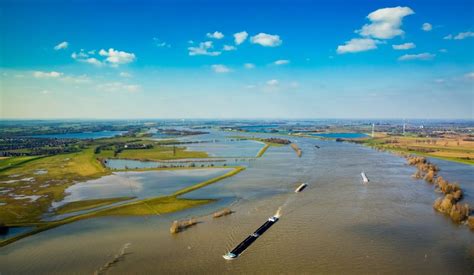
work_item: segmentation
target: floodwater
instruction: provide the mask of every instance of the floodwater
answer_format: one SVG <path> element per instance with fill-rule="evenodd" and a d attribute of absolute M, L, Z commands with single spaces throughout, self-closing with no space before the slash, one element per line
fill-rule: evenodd
<path fill-rule="evenodd" d="M 432 210 L 432 202 L 439 196 L 430 184 L 410 178 L 416 168 L 407 165 L 403 158 L 354 144 L 290 137 L 304 152 L 300 159 L 289 146 L 269 148 L 263 157 L 249 163 L 246 170 L 236 175 L 188 194 L 187 198 L 219 198 L 219 201 L 196 208 L 168 215 L 141 217 L 107 217 L 84 220 L 56 228 L 24 239 L 0 249 L 0 272 L 6 274 L 16 273 L 53 274 L 66 273 L 91 274 L 113 258 L 127 242 L 131 244 L 124 259 L 107 270 L 112 274 L 155 273 L 159 274 L 180 273 L 206 274 L 213 273 L 333 273 L 389 273 L 472 274 L 474 270 L 474 233 L 465 226 L 453 224 L 448 218 Z M 221 257 L 256 229 L 283 204 L 281 219 L 236 260 L 226 261 Z M 443 177 L 457 179 L 465 190 L 473 190 L 472 178 L 457 177 L 454 173 L 473 173 L 472 166 L 447 162 L 441 165 Z M 197 216 L 201 223 L 177 235 L 170 235 L 168 230 L 172 220 Z M 231 207 L 236 213 L 214 220 L 209 214 L 223 207 Z M 309 186 L 302 193 L 293 193 L 300 182 L 307 182 Z M 364 170 L 371 181 L 364 185 L 359 174 Z M 218 133 L 212 133 L 207 136 L 213 139 Z"/>
<path fill-rule="evenodd" d="M 217 159 L 216 158 L 212 159 L 195 159 L 160 161 L 143 161 L 123 159 L 108 159 L 106 165 L 108 168 L 117 170 L 124 169 L 142 169 L 170 167 L 201 167 L 224 166 L 229 166 L 246 165 L 249 161 L 253 161 L 255 159 L 245 158 L 221 158 Z"/>
<path fill-rule="evenodd" d="M 179 190 L 206 180 L 220 176 L 232 170 L 231 168 L 206 168 L 204 169 L 168 170 L 137 172 L 117 172 L 112 175 L 107 176 L 97 179 L 75 184 L 64 190 L 68 194 L 62 201 L 52 203 L 55 208 L 70 202 L 76 201 L 107 198 L 128 197 L 136 197 L 140 199 L 151 197 L 162 196 L 171 194 Z"/>
<path fill-rule="evenodd" d="M 334 138 L 332 139 L 341 138 L 351 139 L 360 138 L 364 138 L 368 136 L 367 134 L 361 133 L 315 133 L 310 135 L 314 136 L 328 138 Z"/>
<path fill-rule="evenodd" d="M 203 151 L 208 152 L 209 155 L 213 157 L 255 157 L 259 151 L 265 144 L 261 142 L 250 140 L 241 140 L 225 139 L 221 139 L 216 142 L 206 143 L 196 143 L 187 145 L 187 150 L 192 151 Z"/>
<path fill-rule="evenodd" d="M 98 132 L 89 132 L 73 133 L 55 134 L 51 134 L 35 135 L 31 137 L 40 138 L 47 138 L 68 139 L 91 139 L 108 138 L 116 136 L 121 135 L 127 131 L 100 131 Z"/>

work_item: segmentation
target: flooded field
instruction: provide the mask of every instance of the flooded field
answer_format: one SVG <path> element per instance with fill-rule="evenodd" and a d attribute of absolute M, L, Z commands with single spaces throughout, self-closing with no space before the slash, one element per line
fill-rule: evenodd
<path fill-rule="evenodd" d="M 73 270 L 77 273 L 92 274 L 114 257 L 126 243 L 130 243 L 124 259 L 107 270 L 112 274 L 149 273 L 189 273 L 198 274 L 221 273 L 289 273 L 456 273 L 471 274 L 474 270 L 474 234 L 465 226 L 455 225 L 448 218 L 432 210 L 432 203 L 440 194 L 433 192 L 433 186 L 411 177 L 416 168 L 406 165 L 405 159 L 386 152 L 380 152 L 360 145 L 291 137 L 304 152 L 300 159 L 289 146 L 270 147 L 263 157 L 248 162 L 246 170 L 238 174 L 185 195 L 184 198 L 216 198 L 217 202 L 167 215 L 139 217 L 108 217 L 85 220 L 62 226 L 24 239 L 0 249 L 0 273 L 60 274 Z M 126 181 L 142 182 L 142 194 L 161 191 L 149 187 L 155 182 L 163 182 L 169 188 L 175 188 L 174 183 L 186 185 L 185 175 L 176 175 L 157 178 L 153 173 L 126 172 L 91 182 L 99 188 L 69 190 L 74 198 L 100 197 L 103 192 L 122 192 L 108 187 L 111 182 L 121 187 L 119 176 Z M 474 179 L 474 166 L 434 160 L 441 168 L 441 175 L 451 181 L 458 181 L 466 193 L 465 201 L 473 203 Z M 282 205 L 282 218 L 235 261 L 226 261 L 221 257 L 256 229 Z M 169 226 L 173 220 L 198 216 L 199 224 L 177 235 L 169 235 Z M 210 134 L 183 138 L 198 140 L 224 139 L 232 134 L 212 131 Z M 210 215 L 223 207 L 230 207 L 236 213 L 214 220 Z M 303 181 L 309 185 L 302 193 L 294 193 L 294 189 Z M 370 180 L 368 184 L 362 184 L 361 171 L 365 172 Z M 212 144 L 203 142 L 201 149 L 212 151 Z"/>
<path fill-rule="evenodd" d="M 348 139 L 361 138 L 367 137 L 369 135 L 362 133 L 315 133 L 310 135 L 319 137 L 335 139 L 338 138 L 344 138 Z"/>
<path fill-rule="evenodd" d="M 162 196 L 170 194 L 178 190 L 209 179 L 220 176 L 230 171 L 232 169 L 218 168 L 213 169 L 170 170 L 139 172 L 117 172 L 112 175 L 76 184 L 66 189 L 67 196 L 60 202 L 53 203 L 53 207 L 58 207 L 69 202 L 84 200 L 123 197 L 131 196 L 140 199 L 151 197 Z"/>

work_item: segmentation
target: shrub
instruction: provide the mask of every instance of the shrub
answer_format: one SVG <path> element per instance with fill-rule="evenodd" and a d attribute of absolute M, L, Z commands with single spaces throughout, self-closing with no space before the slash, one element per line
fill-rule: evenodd
<path fill-rule="evenodd" d="M 225 208 L 221 210 L 214 213 L 213 216 L 214 218 L 218 218 L 224 216 L 232 214 L 233 212 L 232 210 L 228 208 Z"/>
<path fill-rule="evenodd" d="M 433 183 L 435 179 L 435 171 L 431 170 L 429 170 L 424 177 L 425 180 L 430 183 Z"/>
<path fill-rule="evenodd" d="M 449 214 L 455 202 L 453 197 L 450 193 L 443 198 L 444 199 L 439 198 L 436 200 L 433 206 L 436 210 L 440 212 Z"/>
<path fill-rule="evenodd" d="M 197 222 L 194 218 L 190 218 L 192 219 L 181 221 L 176 221 L 178 220 L 173 221 L 173 222 L 170 228 L 170 233 L 175 234 L 173 233 L 178 233 L 184 230 L 189 227 L 193 226 L 193 225 L 197 224 Z"/>
<path fill-rule="evenodd" d="M 468 225 L 471 230 L 474 230 L 474 216 L 469 216 L 468 219 Z"/>
<path fill-rule="evenodd" d="M 463 195 L 462 190 L 458 189 L 460 190 L 456 190 L 453 194 L 454 199 L 457 201 L 459 201 L 462 197 Z"/>
<path fill-rule="evenodd" d="M 469 212 L 469 205 L 467 204 L 462 205 L 457 203 L 452 208 L 449 214 L 452 220 L 457 223 L 460 223 L 468 218 Z"/>

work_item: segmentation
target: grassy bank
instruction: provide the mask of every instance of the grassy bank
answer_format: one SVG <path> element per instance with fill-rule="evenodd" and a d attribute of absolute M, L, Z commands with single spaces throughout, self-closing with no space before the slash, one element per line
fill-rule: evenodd
<path fill-rule="evenodd" d="M 109 205 L 115 203 L 130 200 L 136 198 L 134 197 L 121 197 L 119 198 L 96 199 L 92 200 L 76 201 L 68 203 L 56 209 L 56 214 L 64 214 L 71 213 L 79 211 L 87 210 L 96 208 Z"/>
<path fill-rule="evenodd" d="M 396 152 L 400 152 L 441 159 L 465 164 L 474 165 L 474 142 L 470 141 L 465 141 L 454 138 L 441 138 L 435 139 L 406 136 L 378 136 L 380 137 L 351 141 L 354 142 L 359 143 L 378 149 Z"/>
<path fill-rule="evenodd" d="M 269 144 L 265 144 L 265 146 L 260 149 L 256 156 L 258 158 L 262 157 L 263 155 L 270 146 Z"/>
<path fill-rule="evenodd" d="M 94 216 L 130 216 L 134 215 L 138 216 L 143 215 L 159 215 L 174 212 L 180 211 L 197 206 L 213 202 L 213 200 L 205 199 L 193 200 L 195 199 L 183 199 L 172 196 L 162 197 L 145 200 L 134 203 L 127 204 L 126 206 L 118 208 L 114 208 L 99 212 Z"/>

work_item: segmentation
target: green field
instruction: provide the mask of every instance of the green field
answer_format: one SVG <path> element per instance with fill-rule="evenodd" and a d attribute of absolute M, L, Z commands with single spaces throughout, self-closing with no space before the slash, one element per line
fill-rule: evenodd
<path fill-rule="evenodd" d="M 0 159 L 0 172 L 7 170 L 7 169 L 11 169 L 20 165 L 28 162 L 41 157 L 42 156 L 22 156 L 20 157 L 9 157 Z"/>
<path fill-rule="evenodd" d="M 47 211 L 53 201 L 60 201 L 64 196 L 64 190 L 76 181 L 82 181 L 103 176 L 111 173 L 102 166 L 100 162 L 96 160 L 92 147 L 76 153 L 64 154 L 28 160 L 21 159 L 14 167 L 1 171 L 0 176 L 0 187 L 10 190 L 10 192 L 0 194 L 0 201 L 7 204 L 0 206 L 0 222 L 6 223 L 37 222 L 43 213 Z M 22 199 L 16 199 L 8 194 L 16 196 L 41 196 L 33 202 L 29 198 Z M 46 171 L 46 174 L 39 174 L 39 171 Z"/>
<path fill-rule="evenodd" d="M 381 134 L 380 136 L 373 138 L 359 140 L 355 142 L 379 149 L 391 151 L 418 155 L 446 160 L 465 164 L 474 165 L 474 142 L 470 141 L 464 141 L 454 137 L 439 138 L 437 139 L 430 138 L 409 136 L 386 136 Z"/>
<path fill-rule="evenodd" d="M 121 216 L 134 215 L 159 215 L 183 210 L 189 208 L 201 205 L 206 204 L 213 201 L 213 200 L 202 199 L 198 200 L 190 199 L 182 199 L 170 196 L 172 197 L 161 197 L 137 202 L 128 204 L 124 207 L 114 208 L 107 210 L 101 211 L 95 214 L 95 216 L 108 216 L 117 215 Z"/>
<path fill-rule="evenodd" d="M 186 147 L 175 147 L 175 149 L 171 146 L 155 146 L 150 149 L 137 149 L 125 150 L 118 154 L 116 158 L 128 159 L 141 160 L 151 160 L 155 161 L 164 160 L 182 159 L 195 158 L 207 158 L 208 156 L 207 152 L 190 151 L 186 151 Z"/>

